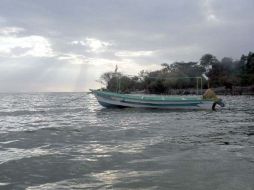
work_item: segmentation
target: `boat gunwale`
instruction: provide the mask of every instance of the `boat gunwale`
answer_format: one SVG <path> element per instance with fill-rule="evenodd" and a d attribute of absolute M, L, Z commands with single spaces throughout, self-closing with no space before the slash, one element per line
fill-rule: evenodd
<path fill-rule="evenodd" d="M 197 97 L 188 97 L 184 96 L 180 97 L 171 96 L 153 95 L 148 95 L 144 94 L 143 96 L 141 95 L 125 94 L 121 94 L 112 92 L 104 91 L 94 91 L 92 92 L 97 94 L 95 95 L 101 96 L 107 98 L 107 97 L 112 98 L 112 97 L 119 98 L 124 98 L 132 100 L 150 101 L 157 102 L 195 102 L 213 102 L 216 100 L 208 99 L 204 99 Z M 151 97 L 148 97 L 149 96 Z M 155 99 L 156 98 L 158 99 Z"/>

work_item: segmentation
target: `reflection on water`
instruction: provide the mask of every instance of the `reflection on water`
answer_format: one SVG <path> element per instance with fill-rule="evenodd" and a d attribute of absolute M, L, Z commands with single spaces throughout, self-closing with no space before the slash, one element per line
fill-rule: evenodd
<path fill-rule="evenodd" d="M 216 112 L 212 111 L 178 111 L 135 109 L 107 109 L 100 107 L 93 96 L 80 93 L 36 93 L 34 94 L 0 94 L 0 189 L 132 189 L 254 189 L 253 177 L 254 173 L 254 97 L 246 96 L 223 97 L 227 107 Z"/>
<path fill-rule="evenodd" d="M 0 162 L 0 164 L 4 164 L 3 163 L 15 160 L 19 160 L 25 158 L 34 157 L 44 155 L 50 154 L 51 153 L 47 150 L 40 148 L 42 147 L 36 147 L 38 148 L 29 149 L 29 150 L 13 148 L 4 149 L 3 151 L 0 151 L 1 155 Z"/>

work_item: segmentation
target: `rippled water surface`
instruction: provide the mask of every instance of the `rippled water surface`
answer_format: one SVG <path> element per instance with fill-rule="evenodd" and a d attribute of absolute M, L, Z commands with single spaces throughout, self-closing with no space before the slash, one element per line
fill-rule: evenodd
<path fill-rule="evenodd" d="M 254 97 L 248 96 L 230 96 L 222 97 L 226 102 L 226 109 L 216 111 L 188 111 L 183 112 L 177 111 L 130 109 L 103 109 L 92 95 L 87 95 L 83 93 L 36 93 L 32 94 L 0 94 L 0 189 L 54 190 L 59 189 L 177 189 L 186 190 L 221 189 L 254 190 Z"/>

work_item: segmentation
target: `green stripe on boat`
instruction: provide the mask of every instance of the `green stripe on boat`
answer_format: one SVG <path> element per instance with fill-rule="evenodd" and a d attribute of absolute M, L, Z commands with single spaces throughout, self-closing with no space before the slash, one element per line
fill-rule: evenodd
<path fill-rule="evenodd" d="M 196 101 L 200 102 L 201 101 L 212 101 L 210 100 L 205 100 L 199 97 L 189 97 L 181 96 L 177 97 L 171 96 L 153 95 L 143 95 L 125 94 L 121 94 L 112 92 L 102 91 L 95 91 L 95 93 L 103 97 L 116 97 L 126 99 L 138 100 L 149 101 L 168 101 L 181 102 L 185 102 L 192 101 L 190 102 Z"/>

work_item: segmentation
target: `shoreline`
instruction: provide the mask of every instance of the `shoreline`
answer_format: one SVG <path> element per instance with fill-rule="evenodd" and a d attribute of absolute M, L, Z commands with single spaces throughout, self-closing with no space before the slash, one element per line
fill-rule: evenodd
<path fill-rule="evenodd" d="M 232 88 L 228 89 L 227 89 L 224 87 L 222 87 L 212 88 L 216 94 L 221 95 L 254 95 L 254 85 L 250 86 L 233 86 Z"/>
<path fill-rule="evenodd" d="M 227 89 L 224 87 L 220 87 L 212 88 L 212 89 L 216 94 L 217 95 L 230 95 L 234 96 L 245 95 L 249 95 L 253 96 L 254 94 L 254 85 L 250 86 L 243 87 L 239 86 L 233 86 L 232 89 Z M 197 89 L 193 88 L 190 88 L 186 89 L 169 89 L 167 93 L 164 94 L 166 95 L 197 95 Z M 198 90 L 198 94 L 200 95 L 204 94 L 204 93 L 207 89 L 208 88 L 204 88 L 201 92 L 201 89 Z M 143 93 L 148 94 L 150 93 L 143 91 Z"/>

